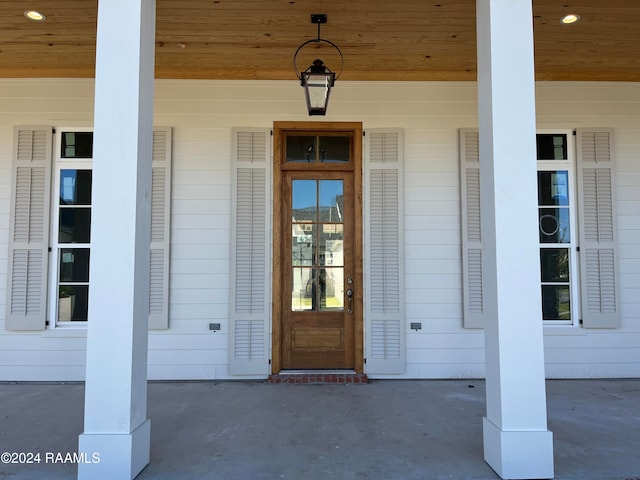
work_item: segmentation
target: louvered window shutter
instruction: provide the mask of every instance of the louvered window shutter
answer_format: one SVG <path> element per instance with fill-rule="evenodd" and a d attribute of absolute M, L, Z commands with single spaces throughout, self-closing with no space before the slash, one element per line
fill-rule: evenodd
<path fill-rule="evenodd" d="M 615 207 L 613 129 L 577 129 L 578 173 L 580 203 L 580 256 L 581 278 L 581 304 L 583 324 L 584 328 L 616 328 L 621 326 L 617 244 L 617 233 Z"/>
<path fill-rule="evenodd" d="M 153 137 L 152 160 L 151 226 L 150 261 L 150 283 L 148 329 L 167 329 L 169 325 L 169 305 L 170 227 L 171 161 L 172 130 L 168 128 L 154 128 Z"/>
<path fill-rule="evenodd" d="M 479 134 L 477 130 L 471 130 L 461 129 L 460 134 L 460 163 L 461 185 L 461 216 L 462 250 L 463 298 L 463 324 L 465 328 L 483 328 L 484 322 L 482 271 L 481 219 L 480 198 Z"/>
<path fill-rule="evenodd" d="M 403 210 L 402 153 L 403 139 L 402 130 L 367 130 L 365 138 L 365 183 L 367 190 L 365 194 L 365 224 L 366 250 L 365 291 L 366 371 L 370 374 L 396 374 L 405 372 L 405 337 L 403 249 Z"/>
<path fill-rule="evenodd" d="M 8 263 L 6 329 L 11 330 L 44 330 L 46 323 L 49 213 L 52 151 L 52 127 L 19 127 L 15 129 L 12 174 Z"/>
<path fill-rule="evenodd" d="M 270 302 L 268 284 L 269 266 L 270 202 L 270 133 L 268 129 L 233 129 L 232 195 L 231 262 L 232 276 L 230 297 L 231 301 L 230 350 L 229 370 L 232 375 L 261 375 L 269 373 L 269 348 L 268 343 Z"/>

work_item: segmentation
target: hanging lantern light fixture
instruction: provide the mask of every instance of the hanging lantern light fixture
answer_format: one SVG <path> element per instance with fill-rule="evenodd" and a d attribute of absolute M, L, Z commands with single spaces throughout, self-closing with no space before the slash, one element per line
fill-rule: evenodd
<path fill-rule="evenodd" d="M 311 14 L 311 22 L 318 25 L 318 31 L 317 38 L 309 40 L 301 44 L 295 52 L 293 61 L 296 74 L 300 81 L 305 91 L 305 96 L 309 115 L 325 115 L 327 110 L 329 97 L 336 80 L 342 72 L 344 65 L 344 61 L 342 53 L 338 47 L 332 42 L 320 37 L 320 25 L 327 22 L 327 14 Z M 298 70 L 296 61 L 298 55 L 302 48 L 311 43 L 321 43 L 321 41 L 336 49 L 341 59 L 341 72 L 337 74 L 324 64 L 322 60 L 318 58 L 305 70 L 301 72 Z"/>

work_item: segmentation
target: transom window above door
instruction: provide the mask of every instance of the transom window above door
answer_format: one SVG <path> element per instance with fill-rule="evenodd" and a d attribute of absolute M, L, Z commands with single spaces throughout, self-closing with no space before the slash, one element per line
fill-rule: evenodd
<path fill-rule="evenodd" d="M 346 164 L 350 162 L 351 155 L 350 154 L 351 144 L 349 136 L 324 136 L 300 135 L 288 134 L 286 138 L 286 163 L 342 163 Z"/>

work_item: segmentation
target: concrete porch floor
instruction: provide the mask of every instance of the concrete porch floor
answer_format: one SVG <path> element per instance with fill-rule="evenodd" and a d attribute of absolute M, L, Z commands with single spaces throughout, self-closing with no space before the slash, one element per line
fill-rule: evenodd
<path fill-rule="evenodd" d="M 265 382 L 150 382 L 148 410 L 152 433 L 151 462 L 137 478 L 141 480 L 208 479 L 250 480 L 273 479 L 368 479 L 491 480 L 499 478 L 483 460 L 482 420 L 485 410 L 485 390 L 483 380 L 376 381 L 363 385 L 270 385 Z M 640 379 L 623 380 L 555 380 L 547 382 L 549 426 L 554 435 L 556 479 L 597 480 L 640 480 Z M 0 385 L 0 452 L 41 452 L 42 463 L 29 465 L 0 464 L 0 479 L 75 479 L 77 468 L 75 464 L 45 463 L 45 454 L 75 452 L 83 425 L 83 384 L 4 383 Z"/>

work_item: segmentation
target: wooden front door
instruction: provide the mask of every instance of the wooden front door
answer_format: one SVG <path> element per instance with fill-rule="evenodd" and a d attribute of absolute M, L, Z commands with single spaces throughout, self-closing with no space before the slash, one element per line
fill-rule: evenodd
<path fill-rule="evenodd" d="M 274 352 L 273 372 L 291 369 L 348 369 L 360 372 L 363 368 L 362 335 L 361 159 L 361 129 L 359 124 L 277 123 L 275 131 L 276 163 L 274 181 Z"/>

